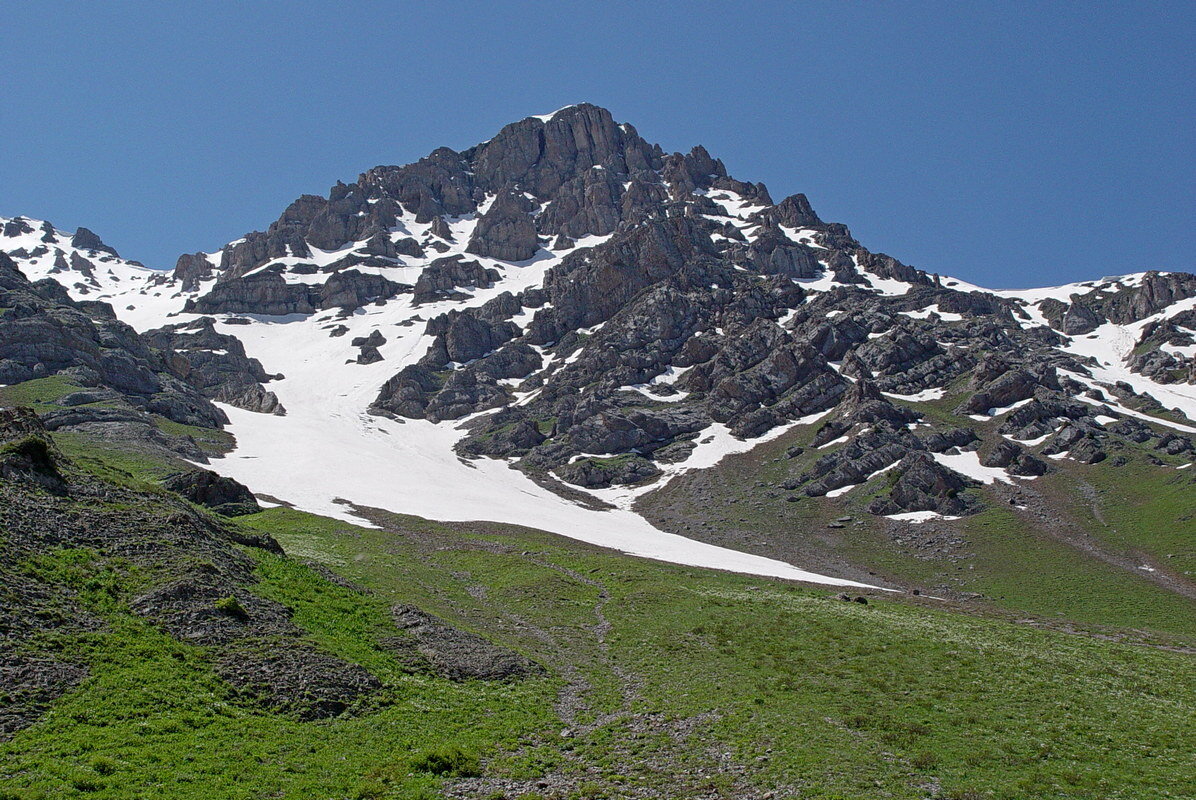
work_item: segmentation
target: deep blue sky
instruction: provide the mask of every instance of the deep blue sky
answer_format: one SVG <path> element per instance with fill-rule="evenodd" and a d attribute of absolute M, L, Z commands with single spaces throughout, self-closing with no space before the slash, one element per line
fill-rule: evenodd
<path fill-rule="evenodd" d="M 443 144 L 460 149 L 490 137 L 505 123 L 583 100 L 603 105 L 669 151 L 703 143 L 739 179 L 765 181 L 775 198 L 804 191 L 824 219 L 846 222 L 864 244 L 918 266 L 995 287 L 1041 285 L 1151 268 L 1196 270 L 1196 136 L 1196 2 L 1169 3 L 929 3 L 315 3 L 52 3 L 6 5 L 0 32 L 0 71 L 5 77 L 0 116 L 0 215 L 46 217 L 61 227 L 89 226 L 127 257 L 169 267 L 180 252 L 211 249 L 274 220 L 290 200 L 381 163 L 407 163 Z"/>

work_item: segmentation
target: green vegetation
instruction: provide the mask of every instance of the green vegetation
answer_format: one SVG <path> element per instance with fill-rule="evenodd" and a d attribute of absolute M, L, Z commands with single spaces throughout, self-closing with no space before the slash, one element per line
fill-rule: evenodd
<path fill-rule="evenodd" d="M 1188 683 L 1196 668 L 1190 656 L 983 619 L 875 595 L 867 606 L 835 600 L 828 593 L 764 581 L 626 559 L 526 530 L 503 526 L 443 526 L 407 517 L 379 516 L 391 530 L 362 529 L 288 510 L 274 509 L 247 519 L 255 528 L 275 534 L 286 547 L 321 559 L 382 597 L 408 600 L 506 636 L 562 673 L 577 669 L 584 675 L 588 708 L 573 724 L 582 729 L 609 713 L 615 720 L 573 738 L 566 754 L 550 740 L 485 762 L 486 771 L 531 778 L 542 770 L 596 769 L 598 783 L 617 798 L 617 786 L 660 782 L 651 765 L 667 762 L 675 772 L 704 767 L 697 742 L 722 742 L 743 762 L 759 767 L 755 780 L 766 786 L 788 786 L 800 797 L 922 797 L 919 785 L 939 783 L 944 797 L 1164 797 L 1184 787 L 1185 737 L 1196 733 L 1186 716 L 1196 697 Z M 604 593 L 603 614 L 612 627 L 605 652 L 593 633 L 595 610 Z M 538 631 L 550 629 L 558 646 L 550 653 L 534 651 Z M 524 632 L 508 623 L 520 619 Z"/>
<path fill-rule="evenodd" d="M 601 470 L 608 471 L 617 470 L 631 462 L 643 457 L 630 453 L 606 457 L 590 457 L 583 460 Z"/>
<path fill-rule="evenodd" d="M 1135 460 L 1113 473 L 1095 468 L 1085 469 L 1084 478 L 1092 487 L 1093 502 L 1086 507 L 1090 517 L 1085 523 L 1095 534 L 1126 551 L 1147 553 L 1156 561 L 1186 575 L 1196 575 L 1196 538 L 1190 533 L 1196 526 L 1196 478 L 1190 470 L 1162 470 Z"/>
<path fill-rule="evenodd" d="M 160 455 L 146 453 L 133 447 L 107 441 L 86 433 L 65 432 L 54 434 L 54 441 L 65 456 L 82 468 L 109 481 L 138 488 L 156 486 L 157 481 L 172 473 L 190 467 L 183 459 L 166 460 Z"/>
<path fill-rule="evenodd" d="M 269 711 L 219 678 L 208 650 L 176 640 L 130 610 L 149 580 L 134 564 L 89 550 L 52 550 L 5 569 L 58 586 L 97 623 L 83 630 L 47 626 L 29 648 L 89 667 L 89 674 L 38 722 L 0 745 L 0 798 L 435 798 L 452 782 L 478 779 L 476 797 L 615 799 L 647 786 L 663 797 L 736 796 L 773 790 L 776 798 L 918 798 L 1008 800 L 1027 798 L 1178 798 L 1192 795 L 1192 741 L 1196 741 L 1196 662 L 1190 652 L 1156 646 L 1160 640 L 1191 641 L 1191 604 L 1128 572 L 1087 560 L 1067 545 L 1022 529 L 1014 512 L 995 508 L 968 520 L 969 558 L 943 562 L 912 558 L 867 525 L 852 529 L 837 548 L 879 560 L 885 571 L 940 581 L 948 573 L 992 600 L 969 610 L 931 598 L 871 592 L 867 604 L 840 600 L 833 591 L 630 558 L 533 530 L 498 524 L 446 524 L 365 509 L 375 529 L 275 507 L 230 523 L 277 538 L 288 556 L 250 549 L 258 581 L 250 591 L 286 606 L 312 646 L 367 668 L 384 687 L 359 714 L 310 723 Z M 406 636 L 390 618 L 394 604 L 410 604 L 539 661 L 547 673 L 511 682 L 457 681 L 413 669 L 391 643 Z M 1107 485 L 1079 470 L 1041 480 L 1041 490 L 1067 492 L 1078 478 L 1092 481 L 1107 544 L 1184 552 L 1185 538 L 1159 523 L 1133 542 L 1125 540 L 1112 498 L 1136 498 L 1124 515 L 1179 514 L 1191 495 L 1165 471 L 1134 462 Z M 82 437 L 54 436 L 79 468 L 134 484 L 170 466 L 95 447 Z M 726 501 L 746 526 L 772 510 L 751 504 L 751 481 L 786 470 L 785 438 L 762 447 L 756 472 L 729 458 Z M 779 501 L 810 530 L 845 508 Z M 213 601 L 216 611 L 241 616 L 254 605 L 232 594 Z M 1038 616 L 1016 622 L 1003 610 L 1028 607 Z M 884 489 L 880 475 L 861 495 Z"/>
<path fill-rule="evenodd" d="M 182 424 L 157 415 L 153 415 L 154 424 L 160 430 L 169 435 L 191 437 L 207 455 L 221 455 L 231 450 L 235 444 L 235 438 L 230 434 L 222 430 Z"/>
<path fill-rule="evenodd" d="M 549 711 L 550 680 L 540 679 L 514 684 L 457 683 L 438 677 L 409 674 L 361 631 L 363 623 L 373 634 L 385 627 L 384 609 L 355 592 L 332 585 L 299 563 L 262 554 L 262 593 L 291 599 L 299 622 L 312 624 L 314 640 L 335 652 L 356 658 L 385 680 L 386 689 L 379 708 L 364 716 L 309 724 L 259 709 L 252 701 L 237 696 L 213 671 L 204 649 L 180 643 L 129 612 L 127 603 L 140 584 L 121 564 L 83 551 L 56 551 L 23 566 L 73 588 L 85 610 L 103 620 L 103 629 L 69 636 L 46 633 L 37 646 L 87 664 L 91 674 L 38 724 L 0 745 L 0 798 L 282 797 L 303 798 L 331 795 L 350 797 L 434 797 L 442 777 L 475 771 L 480 751 L 515 746 L 521 733 L 542 728 Z M 232 597 L 217 604 L 241 606 Z"/>
<path fill-rule="evenodd" d="M 241 618 L 247 618 L 247 613 L 235 596 L 228 596 L 218 600 L 213 604 L 217 610 L 230 616 Z"/>
<path fill-rule="evenodd" d="M 68 378 L 57 375 L 50 377 L 35 379 L 8 386 L 0 387 L 0 406 L 30 406 L 40 413 L 57 408 L 55 401 L 82 388 L 80 384 Z"/>

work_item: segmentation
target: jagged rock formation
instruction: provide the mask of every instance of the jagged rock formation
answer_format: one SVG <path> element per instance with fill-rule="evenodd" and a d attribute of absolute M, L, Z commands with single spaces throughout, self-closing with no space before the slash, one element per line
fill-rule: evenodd
<path fill-rule="evenodd" d="M 458 287 L 487 288 L 500 278 L 498 272 L 484 267 L 476 261 L 465 260 L 458 255 L 434 260 L 422 270 L 419 278 L 413 289 L 413 303 L 418 304 L 430 302 L 449 295 Z M 457 295 L 463 297 L 468 295 Z"/>
<path fill-rule="evenodd" d="M 534 223 L 528 214 L 531 204 L 526 198 L 510 190 L 500 193 L 487 211 L 481 215 L 466 252 L 508 261 L 521 261 L 532 258 L 538 248 L 537 232 Z"/>
<path fill-rule="evenodd" d="M 343 309 L 347 311 L 358 308 L 369 302 L 385 301 L 410 288 L 379 276 L 350 269 L 336 273 L 320 286 L 288 283 L 279 271 L 268 269 L 235 279 L 218 281 L 206 295 L 188 300 L 184 310 L 191 313 L 204 314 L 257 314 L 279 316 L 294 314 L 310 314 L 320 309 Z"/>
<path fill-rule="evenodd" d="M 252 411 L 283 415 L 285 410 L 274 394 L 261 385 L 276 377 L 266 373 L 257 359 L 247 358 L 242 342 L 234 336 L 216 332 L 213 318 L 203 316 L 194 322 L 173 324 L 144 333 L 145 340 L 168 360 L 174 371 L 209 398 Z"/>
<path fill-rule="evenodd" d="M 323 347 L 346 334 L 335 361 L 372 381 L 388 372 L 368 409 L 378 415 L 440 423 L 469 419 L 457 455 L 504 459 L 540 481 L 593 489 L 646 484 L 672 474 L 698 452 L 819 420 L 812 447 L 825 450 L 782 482 L 797 497 L 836 497 L 885 473 L 894 482 L 873 505 L 877 513 L 929 511 L 955 516 L 979 509 L 977 482 L 958 472 L 969 467 L 990 480 L 1037 477 L 1053 469 L 1048 455 L 1096 465 L 1138 436 L 1174 449 L 1156 428 L 1131 429 L 1135 413 L 1155 414 L 1185 426 L 1182 397 L 1159 389 L 1196 383 L 1196 276 L 1153 272 L 1028 293 L 982 291 L 864 248 L 844 225 L 823 220 L 802 193 L 774 201 L 765 185 L 737 180 L 702 147 L 670 155 L 600 108 L 583 104 L 513 123 L 483 144 L 459 152 L 442 147 L 412 165 L 376 167 L 320 196 L 300 196 L 264 231 L 250 233 L 213 255 L 184 254 L 171 277 L 148 282 L 163 309 L 215 319 L 172 324 L 149 335 L 208 396 L 263 412 L 278 410 L 264 369 L 231 344 L 238 325 L 315 322 Z M 31 262 L 61 261 L 60 276 L 103 277 L 93 259 L 112 256 L 95 250 L 51 251 L 41 238 L 64 240 L 53 228 L 18 219 L 3 228 Z M 918 404 L 950 400 L 933 415 Z M 146 301 L 129 294 L 131 310 Z M 941 473 L 961 474 L 959 486 Z"/>
<path fill-rule="evenodd" d="M 58 375 L 93 389 L 109 388 L 138 412 L 157 414 L 176 422 L 215 428 L 227 421 L 225 415 L 207 400 L 132 328 L 118 320 L 111 306 L 103 303 L 72 300 L 58 283 L 48 279 L 31 284 L 7 255 L 0 253 L 0 374 L 0 383 L 7 384 Z M 94 410 L 77 410 L 76 414 L 85 416 Z M 79 406 L 95 401 L 79 398 Z"/>
<path fill-rule="evenodd" d="M 913 452 L 903 458 L 895 469 L 896 479 L 886 497 L 877 498 L 868 508 L 871 513 L 880 515 L 908 511 L 931 511 L 947 515 L 961 515 L 974 511 L 974 504 L 960 492 L 975 483 L 945 467 L 925 453 Z"/>
<path fill-rule="evenodd" d="M 253 495 L 243 484 L 229 478 L 221 476 L 209 470 L 193 470 L 168 476 L 163 482 L 164 487 L 195 503 L 206 507 L 224 516 L 238 516 L 262 511 Z"/>

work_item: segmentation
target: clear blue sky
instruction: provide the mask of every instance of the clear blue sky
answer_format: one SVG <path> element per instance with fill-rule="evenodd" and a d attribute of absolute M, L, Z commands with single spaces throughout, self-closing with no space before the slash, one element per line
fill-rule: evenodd
<path fill-rule="evenodd" d="M 1196 123 L 1196 1 L 1171 3 L 967 3 L 892 2 L 752 3 L 222 3 L 27 3 L 6 5 L 0 35 L 0 73 L 5 76 L 0 115 L 0 215 L 46 217 L 61 227 L 89 226 L 127 257 L 165 268 L 182 252 L 209 249 L 269 223 L 301 192 L 320 193 L 376 164 L 407 163 L 442 145 L 461 149 L 489 137 L 504 123 L 582 100 L 601 104 L 670 151 L 702 143 L 741 180 L 764 180 L 776 198 L 804 191 L 824 219 L 845 222 L 865 245 L 924 268 L 999 288 L 1054 283 L 1151 268 L 1196 270 Z"/>

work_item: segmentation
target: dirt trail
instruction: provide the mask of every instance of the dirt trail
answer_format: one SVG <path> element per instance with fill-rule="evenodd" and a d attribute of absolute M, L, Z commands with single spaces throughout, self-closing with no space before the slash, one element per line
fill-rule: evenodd
<path fill-rule="evenodd" d="M 558 711 L 563 721 L 577 726 L 576 733 L 584 734 L 626 718 L 631 715 L 634 702 L 640 698 L 640 681 L 615 660 L 611 655 L 608 638 L 612 627 L 605 614 L 605 609 L 611 598 L 608 588 L 599 580 L 541 558 L 532 556 L 528 560 L 564 575 L 597 591 L 597 598 L 592 608 L 595 621 L 591 628 L 604 665 L 617 679 L 621 700 L 617 710 L 596 715 L 592 721 L 584 724 L 578 724 L 579 716 L 593 710 L 584 696 L 593 690 L 586 681 L 570 682 L 562 691 L 562 695 L 558 700 Z"/>
<path fill-rule="evenodd" d="M 614 710 L 599 712 L 594 707 L 594 687 L 572 655 L 575 650 L 525 618 L 493 606 L 495 611 L 523 627 L 551 648 L 552 656 L 544 658 L 566 679 L 554 707 L 565 726 L 560 732 L 559 749 L 569 767 L 532 780 L 514 780 L 496 777 L 464 778 L 444 786 L 446 798 L 484 798 L 500 793 L 510 796 L 533 793 L 547 797 L 566 797 L 577 793 L 582 787 L 602 783 L 601 772 L 587 758 L 587 740 L 601 729 L 613 726 L 626 731 L 615 736 L 606 770 L 617 764 L 616 773 L 627 777 L 641 773 L 674 776 L 676 782 L 666 786 L 630 785 L 624 782 L 604 787 L 604 796 L 661 800 L 682 796 L 696 800 L 763 800 L 773 795 L 748 783 L 748 770 L 720 742 L 700 736 L 718 717 L 708 713 L 685 719 L 669 719 L 660 714 L 635 710 L 642 701 L 642 679 L 625 668 L 612 653 L 609 638 L 613 626 L 605 612 L 613 598 L 608 586 L 599 579 L 532 554 L 524 555 L 531 561 L 596 591 L 590 611 L 594 621 L 584 628 L 593 636 L 601 669 L 614 676 L 620 699 Z M 667 744 L 654 751 L 633 750 L 634 741 L 661 740 Z M 711 780 L 715 774 L 732 777 L 729 784 Z"/>

